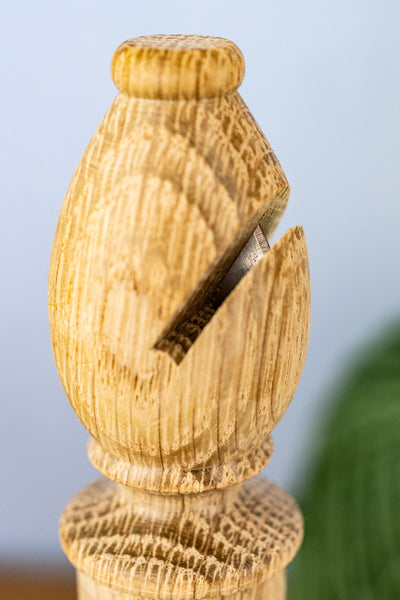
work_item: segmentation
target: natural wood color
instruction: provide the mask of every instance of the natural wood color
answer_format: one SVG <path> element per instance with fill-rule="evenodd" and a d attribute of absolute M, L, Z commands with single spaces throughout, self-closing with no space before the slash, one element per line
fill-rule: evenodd
<path fill-rule="evenodd" d="M 223 96 L 236 90 L 242 81 L 245 69 L 243 55 L 234 43 L 227 39 L 203 36 L 152 35 L 140 37 L 123 42 L 114 54 L 111 67 L 112 78 L 119 91 L 128 95 L 142 98 L 163 100 L 198 99 L 213 98 Z"/>
<path fill-rule="evenodd" d="M 177 367 L 164 353 L 156 357 L 170 362 L 169 381 L 162 398 L 152 411 L 145 404 L 143 411 L 131 412 L 132 431 L 138 436 L 143 432 L 139 445 L 141 449 L 136 455 L 131 438 L 124 440 L 124 448 L 129 447 L 131 459 L 117 460 L 113 457 L 120 453 L 110 450 L 100 437 L 98 446 L 91 445 L 89 455 L 97 469 L 113 479 L 155 491 L 191 492 L 235 483 L 258 472 L 268 461 L 270 454 L 261 452 L 266 437 L 284 413 L 295 391 L 304 363 L 308 331 L 309 297 L 307 258 L 302 230 L 298 228 L 285 234 L 241 282 L 220 308 L 181 364 Z M 159 441 L 153 457 L 148 454 L 145 439 Z M 246 458 L 247 472 L 232 466 Z M 163 380 L 160 367 L 153 372 L 153 377 Z M 165 420 L 159 418 L 160 403 Z M 146 399 L 151 400 L 151 393 L 146 393 Z M 206 373 L 208 377 L 199 377 L 199 373 Z M 147 421 L 153 411 L 154 417 Z"/>
<path fill-rule="evenodd" d="M 190 469 L 178 468 L 173 469 L 149 467 L 138 464 L 120 460 L 104 450 L 101 445 L 91 438 L 88 445 L 88 456 L 94 467 L 111 479 L 120 483 L 156 492 L 167 493 L 174 489 L 179 493 L 197 493 L 212 489 L 217 489 L 238 483 L 244 479 L 260 472 L 272 457 L 273 449 L 273 442 L 271 437 L 267 437 L 267 439 L 257 447 L 248 455 L 239 456 L 231 463 L 207 465 L 203 467 Z"/>
<path fill-rule="evenodd" d="M 112 77 L 120 90 L 84 153 L 67 192 L 56 231 L 49 274 L 49 320 L 54 357 L 65 391 L 77 415 L 90 433 L 89 456 L 94 465 L 117 484 L 100 480 L 76 496 L 65 510 L 59 531 L 65 552 L 80 573 L 78 579 L 81 599 L 137 598 L 186 600 L 227 597 L 231 600 L 284 599 L 284 569 L 299 547 L 302 535 L 302 519 L 294 501 L 279 488 L 254 475 L 263 468 L 273 454 L 270 433 L 286 411 L 298 383 L 305 361 L 310 317 L 310 288 L 307 249 L 301 226 L 288 230 L 241 280 L 188 345 L 176 348 L 174 332 L 187 320 L 194 323 L 258 225 L 269 238 L 286 207 L 290 189 L 280 163 L 236 90 L 244 74 L 243 56 L 234 44 L 225 39 L 194 36 L 148 36 L 123 43 L 112 58 Z"/>
<path fill-rule="evenodd" d="M 65 552 L 76 568 L 98 582 L 120 591 L 158 600 L 219 597 L 237 593 L 271 577 L 286 566 L 293 558 L 301 542 L 303 529 L 302 518 L 294 500 L 275 485 L 259 475 L 236 486 L 200 494 L 161 496 L 122 486 L 104 479 L 86 488 L 72 500 L 64 512 L 60 525 L 60 538 Z"/>
<path fill-rule="evenodd" d="M 286 588 L 285 573 L 283 570 L 274 574 L 271 578 L 253 586 L 252 588 L 246 590 L 223 596 L 214 596 L 213 600 L 285 600 L 286 596 Z M 78 572 L 77 576 L 78 592 L 78 600 L 143 600 L 143 596 L 135 596 L 129 593 L 118 591 L 112 588 L 99 583 L 91 578 L 83 574 Z M 208 598 L 203 600 L 212 600 Z"/>
<path fill-rule="evenodd" d="M 122 460 L 154 468 L 197 469 L 206 464 L 232 463 L 237 455 L 248 454 L 265 439 L 286 408 L 294 392 L 304 362 L 309 313 L 305 242 L 299 229 L 278 242 L 221 307 L 178 367 L 168 356 L 152 347 L 174 313 L 217 262 L 233 260 L 263 215 L 270 214 L 270 231 L 285 206 L 288 189 L 282 170 L 236 93 L 221 100 L 199 102 L 190 109 L 190 102 L 153 102 L 119 95 L 92 140 L 77 169 L 63 205 L 52 253 L 49 284 L 50 327 L 55 359 L 65 390 L 80 419 L 103 448 Z M 280 265 L 274 282 L 268 266 L 277 252 L 286 259 L 283 278 Z M 282 303 L 289 304 L 285 319 L 278 314 Z M 221 379 L 218 365 L 223 354 L 225 373 Z M 276 345 L 281 323 L 283 339 Z M 266 324 L 273 317 L 276 323 L 267 329 Z M 290 280 L 290 271 L 299 272 Z"/>

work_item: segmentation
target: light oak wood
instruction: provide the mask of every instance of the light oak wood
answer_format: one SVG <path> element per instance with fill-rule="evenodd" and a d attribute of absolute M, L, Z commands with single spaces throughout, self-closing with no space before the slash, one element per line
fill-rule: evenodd
<path fill-rule="evenodd" d="M 271 458 L 273 451 L 273 441 L 269 435 L 252 453 L 243 456 L 239 456 L 230 462 L 220 464 L 216 463 L 192 468 L 179 467 L 171 469 L 164 467 L 148 467 L 141 464 L 122 461 L 103 449 L 101 445 L 91 438 L 88 445 L 88 455 L 93 466 L 106 476 L 125 485 L 129 485 L 155 492 L 168 493 L 172 490 L 181 493 L 197 493 L 212 489 L 224 488 L 228 485 L 232 485 L 261 471 Z"/>
<path fill-rule="evenodd" d="M 242 593 L 256 599 L 255 583 L 275 599 L 283 597 L 284 566 L 291 560 L 301 540 L 302 528 L 298 510 L 283 492 L 256 478 L 254 484 L 244 482 L 264 468 L 273 453 L 270 433 L 282 417 L 293 396 L 303 368 L 309 332 L 310 290 L 307 250 L 301 226 L 287 231 L 248 273 L 207 321 L 202 316 L 196 337 L 179 341 L 183 323 L 194 322 L 259 223 L 268 238 L 273 232 L 288 201 L 289 186 L 278 160 L 236 89 L 244 76 L 244 60 L 238 48 L 229 40 L 196 36 L 150 36 L 127 41 L 118 48 L 112 60 L 112 76 L 119 92 L 84 153 L 67 192 L 56 231 L 49 274 L 49 317 L 53 352 L 62 383 L 75 412 L 90 433 L 89 456 L 95 467 L 118 484 L 96 484 L 76 497 L 63 516 L 60 533 L 67 556 L 78 567 L 81 597 L 113 598 L 101 586 L 142 598 L 210 598 Z M 253 507 L 260 519 L 257 532 L 249 512 L 243 524 L 248 546 L 230 541 L 236 562 L 216 559 L 218 543 L 211 533 L 206 546 L 199 551 L 194 533 L 184 539 L 198 558 L 186 558 L 177 541 L 184 530 L 184 515 L 170 510 L 172 505 L 201 506 L 200 521 L 209 501 L 218 510 L 206 527 L 222 522 L 227 496 L 241 498 L 255 488 Z M 252 570 L 244 557 L 262 530 L 257 566 Z M 217 574 L 200 579 L 210 552 Z M 166 544 L 170 551 L 156 568 L 152 561 Z M 124 551 L 132 535 L 137 537 L 132 555 Z M 267 490 L 274 489 L 275 507 L 266 504 Z M 152 534 L 156 522 L 163 532 L 160 539 Z M 276 544 L 275 554 L 267 554 L 271 540 Z"/>
<path fill-rule="evenodd" d="M 134 97 L 160 100 L 203 99 L 224 96 L 238 88 L 244 76 L 244 59 L 240 51 L 234 43 L 222 38 L 198 36 L 152 35 L 125 41 L 115 52 L 112 60 L 111 71 L 114 83 L 121 92 Z"/>
<path fill-rule="evenodd" d="M 214 596 L 213 599 L 236 600 L 284 600 L 286 596 L 286 581 L 284 571 L 277 571 L 271 578 L 253 586 L 250 590 L 222 596 Z M 78 600 L 118 600 L 142 600 L 144 596 L 136 596 L 129 593 L 119 591 L 99 583 L 93 579 L 83 574 L 78 572 L 77 578 L 78 592 Z M 209 598 L 203 600 L 212 600 Z"/>
<path fill-rule="evenodd" d="M 161 496 L 122 486 L 104 479 L 92 484 L 75 497 L 64 513 L 60 525 L 61 541 L 65 552 L 78 571 L 113 589 L 137 596 L 162 600 L 174 599 L 223 597 L 247 589 L 250 582 L 268 581 L 276 572 L 281 572 L 297 551 L 302 539 L 302 517 L 293 499 L 275 485 L 258 475 L 239 485 L 200 494 Z"/>

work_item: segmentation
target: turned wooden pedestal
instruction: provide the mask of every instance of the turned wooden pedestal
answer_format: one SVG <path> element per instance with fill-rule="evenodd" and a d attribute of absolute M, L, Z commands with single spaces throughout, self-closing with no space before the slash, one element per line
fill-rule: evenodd
<path fill-rule="evenodd" d="M 244 75 L 244 60 L 238 48 L 226 39 L 197 36 L 150 36 L 127 41 L 118 48 L 112 60 L 112 76 L 119 92 L 80 160 L 64 201 L 54 241 L 49 278 L 49 316 L 54 357 L 65 391 L 76 413 L 92 436 L 88 448 L 90 461 L 105 476 L 76 495 L 64 511 L 59 528 L 63 550 L 77 570 L 79 600 L 183 600 L 220 598 L 250 600 L 279 600 L 285 598 L 285 568 L 299 549 L 303 533 L 302 517 L 294 500 L 278 487 L 257 475 L 270 460 L 273 448 L 270 434 L 293 398 L 304 364 L 309 331 L 310 293 L 307 251 L 302 227 L 291 228 L 269 249 L 268 241 L 286 205 L 290 190 L 284 172 L 237 90 Z"/>
<path fill-rule="evenodd" d="M 302 538 L 302 518 L 294 500 L 275 485 L 257 475 L 246 482 L 221 490 L 185 495 L 159 495 L 122 486 L 103 479 L 89 486 L 74 498 L 63 514 L 60 531 L 64 551 L 79 571 L 80 598 L 120 598 L 142 597 L 166 599 L 172 597 L 177 600 L 189 598 L 262 598 L 284 598 L 284 568 L 296 553 Z"/>

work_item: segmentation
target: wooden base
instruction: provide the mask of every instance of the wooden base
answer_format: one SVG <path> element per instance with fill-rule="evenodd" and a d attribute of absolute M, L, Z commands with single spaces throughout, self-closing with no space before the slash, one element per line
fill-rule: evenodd
<path fill-rule="evenodd" d="M 254 586 L 249 589 L 226 596 L 214 596 L 212 600 L 285 600 L 286 596 L 286 585 L 285 570 L 281 570 L 269 579 Z M 142 596 L 134 596 L 128 592 L 121 592 L 99 583 L 78 571 L 77 578 L 78 600 L 142 600 Z"/>
<path fill-rule="evenodd" d="M 66 555 L 78 571 L 97 583 L 82 583 L 81 598 L 143 598 L 162 600 L 181 600 L 217 598 L 259 598 L 252 589 L 271 590 L 269 598 L 284 598 L 284 587 L 278 583 L 278 575 L 294 557 L 302 541 L 303 525 L 301 514 L 294 500 L 280 488 L 260 476 L 256 476 L 233 487 L 198 494 L 178 495 L 153 494 L 102 479 L 88 486 L 73 499 L 64 511 L 60 524 L 60 539 Z M 94 590 L 98 584 L 106 587 L 103 595 L 96 596 Z"/>
<path fill-rule="evenodd" d="M 227 275 L 258 226 L 269 239 L 286 206 L 290 190 L 284 173 L 268 142 L 237 91 L 244 73 L 244 60 L 238 48 L 228 40 L 203 36 L 164 35 L 135 38 L 121 45 L 112 59 L 112 75 L 119 92 L 79 162 L 64 202 L 54 242 L 49 277 L 49 321 L 55 361 L 67 395 L 77 415 L 92 436 L 89 448 L 90 461 L 112 481 L 99 480 L 78 494 L 63 512 L 59 536 L 67 556 L 79 572 L 80 599 L 203 600 L 214 598 L 280 600 L 284 599 L 284 569 L 298 551 L 303 532 L 302 517 L 292 497 L 258 475 L 273 453 L 269 435 L 286 410 L 295 392 L 305 361 L 310 319 L 310 287 L 307 250 L 302 227 L 292 228 L 253 264 L 220 305 L 217 301 Z"/>

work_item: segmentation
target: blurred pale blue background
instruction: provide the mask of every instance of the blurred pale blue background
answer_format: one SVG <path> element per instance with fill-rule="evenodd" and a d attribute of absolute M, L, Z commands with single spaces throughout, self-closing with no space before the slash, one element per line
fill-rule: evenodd
<path fill-rule="evenodd" d="M 275 455 L 266 473 L 291 490 L 309 458 L 309 440 L 315 421 L 324 413 L 328 391 L 356 350 L 400 310 L 399 260 L 400 250 L 399 154 L 400 122 L 399 50 L 400 4 L 397 0 L 378 0 L 230 1 L 77 1 L 61 2 L 12 2 L 3 7 L 0 28 L 2 93 L 1 97 L 0 176 L 2 216 L 0 234 L 1 293 L 0 300 L 1 415 L 0 426 L 0 560 L 63 560 L 57 537 L 57 522 L 63 506 L 81 487 L 97 475 L 85 456 L 87 435 L 65 399 L 52 359 L 47 324 L 47 273 L 52 240 L 63 197 L 78 160 L 115 93 L 108 71 L 113 50 L 126 38 L 149 33 L 202 33 L 232 38 L 243 51 L 248 69 L 240 91 L 274 148 L 291 182 L 292 197 L 277 234 L 300 222 L 305 228 L 310 254 L 313 301 L 311 339 L 305 372 L 292 406 L 275 432 Z"/>

